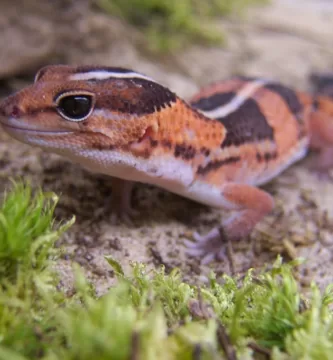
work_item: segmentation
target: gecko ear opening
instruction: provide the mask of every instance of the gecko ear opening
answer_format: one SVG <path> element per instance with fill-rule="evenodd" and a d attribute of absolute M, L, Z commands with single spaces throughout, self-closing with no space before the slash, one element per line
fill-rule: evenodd
<path fill-rule="evenodd" d="M 147 128 L 144 133 L 141 137 L 140 139 L 139 137 L 138 143 L 140 143 L 147 139 L 151 138 L 154 133 L 153 127 L 151 126 L 147 127 Z"/>
<path fill-rule="evenodd" d="M 67 94 L 64 94 L 58 97 L 56 101 L 56 107 L 59 114 L 65 119 L 71 121 L 82 121 L 86 119 L 91 113 L 93 109 L 94 105 L 94 98 L 91 94 L 87 94 L 83 93 L 83 94 L 78 93 L 76 94 L 71 93 Z"/>

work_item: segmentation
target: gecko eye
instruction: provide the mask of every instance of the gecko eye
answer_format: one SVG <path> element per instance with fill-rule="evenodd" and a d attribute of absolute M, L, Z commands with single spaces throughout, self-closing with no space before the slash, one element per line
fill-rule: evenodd
<path fill-rule="evenodd" d="M 83 94 L 85 95 L 70 95 L 62 96 L 58 99 L 57 104 L 57 109 L 61 116 L 68 120 L 73 121 L 83 121 L 89 116 L 93 109 L 93 97 L 90 95 Z"/>

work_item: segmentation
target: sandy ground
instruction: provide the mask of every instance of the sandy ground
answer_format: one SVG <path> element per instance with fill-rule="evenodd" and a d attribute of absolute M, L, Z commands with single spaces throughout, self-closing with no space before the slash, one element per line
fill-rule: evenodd
<path fill-rule="evenodd" d="M 136 184 L 133 199 L 134 207 L 140 210 L 140 216 L 131 227 L 125 224 L 113 225 L 110 220 L 110 203 L 111 187 L 109 179 L 103 176 L 89 173 L 59 157 L 17 142 L 0 131 L 0 193 L 9 185 L 9 177 L 30 179 L 33 184 L 61 195 L 56 214 L 61 219 L 77 215 L 76 224 L 60 239 L 65 251 L 58 267 L 64 284 L 68 286 L 72 277 L 71 267 L 73 259 L 82 265 L 100 294 L 114 282 L 114 274 L 105 260 L 104 255 L 112 255 L 127 271 L 132 261 L 142 261 L 153 267 L 163 264 L 167 270 L 177 266 L 182 270 L 185 279 L 191 282 L 204 281 L 211 270 L 219 274 L 236 272 L 242 274 L 251 267 L 259 268 L 275 259 L 278 253 L 286 260 L 300 256 L 307 260 L 299 272 L 301 284 L 307 287 L 314 278 L 323 288 L 332 281 L 333 265 L 333 181 L 321 180 L 311 172 L 308 160 L 302 161 L 265 187 L 275 198 L 277 205 L 273 213 L 258 225 L 250 238 L 233 244 L 233 266 L 227 261 L 201 265 L 199 260 L 186 255 L 183 240 L 190 237 L 193 231 L 204 233 L 219 222 L 222 212 L 213 210 L 151 186 Z M 302 89 L 309 88 L 307 77 L 311 71 L 327 71 L 333 69 L 333 4 L 329 1 L 286 1 L 280 0 L 265 8 L 253 10 L 247 20 L 222 22 L 219 26 L 228 32 L 228 48 L 204 48 L 197 46 L 184 50 L 181 54 L 167 58 L 160 66 L 140 55 L 127 45 L 121 44 L 119 50 L 122 55 L 121 63 L 154 76 L 182 96 L 189 97 L 202 85 L 236 72 L 270 77 Z M 84 63 L 95 62 L 94 54 L 85 58 Z M 114 48 L 110 60 L 117 59 Z"/>

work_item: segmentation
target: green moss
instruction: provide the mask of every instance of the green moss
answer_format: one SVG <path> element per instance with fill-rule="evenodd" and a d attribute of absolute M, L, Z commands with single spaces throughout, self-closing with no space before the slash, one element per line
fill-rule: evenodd
<path fill-rule="evenodd" d="M 58 200 L 57 196 L 53 193 L 43 193 L 40 191 L 33 195 L 31 187 L 22 183 L 14 184 L 14 189 L 5 195 L 0 211 L 0 280 L 10 279 L 15 281 L 28 268 L 33 268 L 35 272 L 41 273 L 46 264 L 51 253 L 57 254 L 54 248 L 54 243 L 62 232 L 66 230 L 67 226 L 63 226 L 56 230 L 54 228 L 54 222 L 53 218 L 54 210 Z"/>
<path fill-rule="evenodd" d="M 118 279 L 118 283 L 100 298 L 96 297 L 93 285 L 88 282 L 80 268 L 74 264 L 75 284 L 75 293 L 67 296 L 57 287 L 58 281 L 54 268 L 61 250 L 55 247 L 55 242 L 72 222 L 57 224 L 53 218 L 57 196 L 39 191 L 33 195 L 29 186 L 19 183 L 5 196 L 0 210 L 1 268 L 0 287 L 0 360 L 45 359 L 49 360 L 104 359 L 209 359 L 226 358 L 225 351 L 235 352 L 240 359 L 257 359 L 259 351 L 265 351 L 273 360 L 292 359 L 330 359 L 333 351 L 333 319 L 330 307 L 333 301 L 332 285 L 322 295 L 313 283 L 310 298 L 303 298 L 293 273 L 300 261 L 282 265 L 281 257 L 268 269 L 263 270 L 256 277 L 250 270 L 243 280 L 227 276 L 217 279 L 212 272 L 207 286 L 196 287 L 183 282 L 181 274 L 176 268 L 167 275 L 163 268 L 148 271 L 144 264 L 132 263 L 132 273 L 125 274 L 120 264 L 110 257 L 106 257 Z"/>
<path fill-rule="evenodd" d="M 212 23 L 216 18 L 234 13 L 240 13 L 250 6 L 256 4 L 265 3 L 269 0 L 208 0 L 204 1 L 196 0 L 129 0 L 125 1 L 121 0 L 97 0 L 97 4 L 103 9 L 109 13 L 120 17 L 132 24 L 143 30 L 147 38 L 147 45 L 149 49 L 158 52 L 170 51 L 178 49 L 192 42 L 202 42 L 208 44 L 218 44 L 224 41 L 222 33 L 214 27 Z"/>
<path fill-rule="evenodd" d="M 56 274 L 53 267 L 60 250 L 54 247 L 55 242 L 64 231 L 72 224 L 73 220 L 56 227 L 52 216 L 58 199 L 55 194 L 38 191 L 33 195 L 30 186 L 22 183 L 13 184 L 13 189 L 5 195 L 0 210 L 0 358 L 6 359 L 15 358 L 14 355 L 9 357 L 8 352 L 15 349 L 16 353 L 34 358 L 45 351 L 48 345 L 48 338 L 53 336 L 52 323 L 52 312 L 58 303 L 64 300 L 64 295 L 55 290 L 58 283 Z"/>

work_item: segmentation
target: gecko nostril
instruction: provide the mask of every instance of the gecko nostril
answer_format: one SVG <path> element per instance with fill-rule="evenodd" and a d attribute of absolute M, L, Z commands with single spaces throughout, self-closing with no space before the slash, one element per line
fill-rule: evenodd
<path fill-rule="evenodd" d="M 18 106 L 14 105 L 11 112 L 11 116 L 14 117 L 18 117 L 20 114 L 20 108 L 19 110 Z"/>

